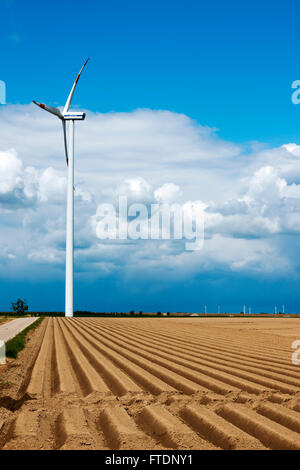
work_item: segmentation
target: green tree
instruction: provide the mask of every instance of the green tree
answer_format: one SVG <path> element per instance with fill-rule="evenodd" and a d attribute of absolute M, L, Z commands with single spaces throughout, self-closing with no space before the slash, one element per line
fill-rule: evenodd
<path fill-rule="evenodd" d="M 25 300 L 18 299 L 16 302 L 12 302 L 11 305 L 11 310 L 17 315 L 25 315 L 25 314 L 28 310 L 28 306 Z"/>

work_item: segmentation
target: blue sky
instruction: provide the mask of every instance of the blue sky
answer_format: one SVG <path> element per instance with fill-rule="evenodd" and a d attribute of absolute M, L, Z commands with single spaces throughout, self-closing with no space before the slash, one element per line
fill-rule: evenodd
<path fill-rule="evenodd" d="M 84 85 L 78 90 L 77 102 L 94 111 L 128 111 L 138 108 L 167 109 L 186 114 L 205 125 L 218 128 L 222 137 L 239 141 L 259 141 L 279 143 L 287 138 L 293 141 L 298 137 L 298 109 L 291 104 L 291 82 L 298 77 L 300 70 L 298 55 L 299 33 L 299 5 L 296 1 L 284 2 L 255 1 L 251 2 L 225 1 L 208 2 L 196 1 L 123 1 L 98 2 L 87 0 L 83 2 L 63 0 L 39 3 L 35 1 L 1 0 L 4 21 L 1 26 L 2 36 L 2 76 L 8 85 L 8 101 L 14 103 L 27 103 L 36 96 L 43 97 L 46 102 L 63 102 L 72 76 L 77 73 L 78 65 L 88 54 L 92 59 Z"/>
<path fill-rule="evenodd" d="M 0 79 L 7 83 L 7 105 L 0 107 L 2 129 L 0 151 L 15 149 L 22 168 L 11 153 L 5 155 L 24 186 L 24 200 L 10 214 L 3 201 L 0 222 L 2 229 L 2 251 L 21 260 L 14 268 L 4 263 L 0 283 L 1 292 L 0 309 L 8 309 L 10 301 L 19 296 L 26 297 L 33 309 L 63 310 L 64 294 L 62 248 L 55 265 L 42 261 L 28 241 L 24 253 L 16 254 L 22 243 L 22 232 L 27 241 L 38 236 L 35 225 L 37 219 L 45 227 L 60 214 L 63 220 L 64 199 L 58 200 L 56 210 L 48 194 L 39 192 L 37 199 L 49 202 L 49 209 L 28 201 L 28 168 L 34 167 L 36 177 L 48 182 L 49 173 L 43 173 L 50 164 L 57 173 L 56 181 L 66 175 L 62 160 L 54 160 L 62 149 L 57 123 L 37 110 L 32 111 L 32 121 L 24 122 L 22 117 L 33 109 L 27 105 L 34 99 L 56 106 L 63 104 L 79 68 L 87 56 L 91 57 L 75 95 L 74 104 L 90 113 L 80 132 L 77 177 L 84 191 L 91 190 L 91 204 L 85 209 L 92 218 L 98 204 L 108 193 L 108 187 L 119 188 L 123 179 L 140 178 L 153 186 L 153 191 L 142 183 L 142 190 L 148 195 L 170 181 L 182 189 L 183 200 L 201 200 L 208 204 L 208 212 L 215 214 L 208 229 L 209 237 L 226 237 L 225 251 L 233 255 L 227 259 L 221 256 L 222 248 L 209 247 L 206 260 L 182 259 L 171 277 L 167 274 L 173 264 L 158 266 L 156 273 L 146 267 L 142 276 L 135 257 L 128 268 L 128 255 L 104 254 L 106 275 L 86 266 L 83 253 L 78 253 L 75 298 L 75 308 L 97 310 L 183 310 L 200 311 L 206 303 L 209 310 L 216 310 L 218 303 L 225 310 L 240 311 L 244 303 L 255 311 L 268 310 L 285 303 L 290 311 L 299 311 L 298 220 L 299 148 L 286 150 L 281 146 L 294 143 L 299 145 L 300 107 L 291 103 L 292 81 L 300 79 L 299 42 L 299 3 L 293 2 L 177 1 L 56 1 L 46 2 L 11 0 L 0 0 L 1 16 L 1 58 Z M 234 220 L 243 226 L 242 233 L 227 229 L 234 222 L 226 221 L 224 204 L 233 200 L 249 204 L 247 219 Z M 128 148 L 124 158 L 121 150 L 128 144 L 118 132 L 120 120 L 137 127 L 131 142 L 138 142 L 140 122 L 145 130 L 144 143 Z M 166 142 L 179 134 L 184 137 L 185 146 L 175 159 L 176 165 L 165 160 L 168 149 Z M 63 221 L 56 239 L 47 233 L 47 250 L 57 250 L 63 239 Z M 87 256 L 102 259 L 86 233 L 81 236 L 88 247 Z M 281 195 L 270 200 L 262 191 L 265 180 L 268 188 L 278 187 Z M 267 204 L 269 212 L 246 233 L 243 223 L 249 227 Z M 199 158 L 185 158 L 196 143 Z M 34 131 L 40 118 L 45 141 Z M 103 170 L 101 162 L 110 157 L 113 165 Z M 18 242 L 18 248 L 10 245 L 7 233 Z M 120 140 L 120 149 L 110 147 L 115 138 Z M 235 249 L 244 253 L 243 260 L 235 258 Z M 188 165 L 191 169 L 183 177 L 180 168 Z M 84 148 L 84 136 L 88 136 L 89 149 Z M 57 136 L 57 146 L 52 150 L 53 135 Z M 157 148 L 151 150 L 151 139 L 157 142 Z M 140 115 L 135 113 L 139 109 L 149 111 Z M 226 246 L 229 238 L 236 248 Z M 225 153 L 224 161 L 214 157 Z M 104 195 L 98 187 L 107 185 Z M 41 148 L 46 141 L 49 152 Z M 37 278 L 27 274 L 36 270 Z M 209 137 L 205 137 L 205 129 L 210 129 Z M 149 167 L 149 155 L 153 160 L 153 166 Z M 107 133 L 99 129 L 104 123 Z M 46 224 L 45 212 L 51 217 Z M 44 239 L 45 231 L 36 239 Z M 139 248 L 144 255 L 148 248 Z M 239 209 L 233 217 L 243 212 Z M 264 223 L 265 231 L 259 232 Z"/>

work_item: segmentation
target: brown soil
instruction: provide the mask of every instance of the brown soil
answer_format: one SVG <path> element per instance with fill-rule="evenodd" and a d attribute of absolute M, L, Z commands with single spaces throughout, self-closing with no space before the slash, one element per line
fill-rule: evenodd
<path fill-rule="evenodd" d="M 291 363 L 291 344 L 294 339 L 300 339 L 300 319 L 239 319 L 235 318 L 205 319 L 176 319 L 48 318 L 33 332 L 26 347 L 15 361 L 11 361 L 0 369 L 0 449 L 9 449 L 300 449 L 300 367 Z"/>

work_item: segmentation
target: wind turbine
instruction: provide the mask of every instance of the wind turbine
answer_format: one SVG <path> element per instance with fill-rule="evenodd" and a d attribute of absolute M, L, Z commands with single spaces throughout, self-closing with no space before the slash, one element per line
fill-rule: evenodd
<path fill-rule="evenodd" d="M 89 60 L 89 57 L 82 67 L 76 78 L 62 112 L 58 108 L 54 108 L 35 101 L 33 103 L 52 114 L 58 117 L 62 122 L 66 160 L 68 169 L 67 176 L 67 199 L 66 232 L 66 267 L 65 290 L 65 317 L 73 317 L 73 289 L 74 267 L 74 125 L 76 120 L 84 120 L 87 114 L 80 112 L 71 112 L 69 111 L 75 89 L 81 74 L 86 65 Z M 69 145 L 67 141 L 66 128 L 66 121 L 70 121 L 69 132 Z"/>

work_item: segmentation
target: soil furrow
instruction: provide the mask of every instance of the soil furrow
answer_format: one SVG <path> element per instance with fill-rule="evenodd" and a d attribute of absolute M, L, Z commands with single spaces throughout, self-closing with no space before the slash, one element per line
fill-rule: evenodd
<path fill-rule="evenodd" d="M 27 387 L 27 393 L 33 396 L 42 395 L 47 396 L 51 396 L 51 372 L 52 368 L 51 365 L 53 349 L 53 320 L 51 317 L 48 322 L 43 342 L 39 353 L 32 371 L 31 376 L 29 383 Z"/>
<path fill-rule="evenodd" d="M 114 406 L 116 407 L 105 408 L 99 418 L 98 424 L 105 435 L 108 446 L 112 449 L 125 449 L 129 450 L 134 449 L 154 449 L 158 447 L 155 441 L 148 436 L 140 429 L 137 426 L 133 419 L 126 413 L 125 409 L 119 406 Z"/>
<path fill-rule="evenodd" d="M 138 384 L 155 394 L 161 393 L 165 391 L 174 391 L 174 388 L 163 382 L 147 372 L 142 368 L 136 366 L 129 360 L 116 352 L 112 353 L 110 349 L 104 345 L 98 343 L 90 334 L 85 332 L 82 326 L 79 330 L 75 325 L 71 325 L 77 334 L 76 335 L 77 340 L 82 345 L 86 344 L 86 351 L 90 350 L 94 347 L 98 354 L 100 353 L 110 360 L 114 365 L 114 367 L 118 366 L 116 378 L 119 382 L 120 390 L 121 395 L 130 391 L 142 391 Z M 120 369 L 128 374 L 128 377 L 123 373 L 123 382 L 130 383 L 130 386 L 124 387 L 117 376 L 120 375 Z M 132 378 L 137 382 L 138 383 L 133 382 Z"/>
<path fill-rule="evenodd" d="M 201 359 L 196 359 L 184 354 L 180 354 L 181 359 L 176 358 L 174 355 L 169 354 L 167 349 L 155 345 L 156 355 L 160 357 L 171 358 L 172 361 L 200 372 L 202 369 L 197 364 L 209 367 L 213 367 L 214 370 L 218 370 L 250 381 L 251 382 L 262 385 L 269 388 L 271 387 L 276 390 L 280 390 L 287 393 L 292 393 L 297 391 L 300 385 L 300 381 L 290 380 L 292 379 L 286 379 L 278 374 L 274 375 L 260 372 L 259 374 L 252 372 L 257 372 L 257 369 L 249 367 L 245 369 L 242 369 L 238 367 L 229 367 L 224 365 L 220 366 L 217 362 L 211 363 L 212 362 Z M 145 345 L 145 343 L 138 340 L 137 342 L 134 335 L 134 341 L 126 337 L 127 344 L 134 344 L 139 343 L 139 350 L 148 351 L 151 353 L 153 349 Z M 109 338 L 117 337 L 116 341 L 124 336 L 124 335 L 114 332 Z M 279 376 L 280 380 L 271 380 Z M 269 379 L 263 379 L 265 375 Z M 124 344 L 124 339 L 120 341 Z M 243 370 L 247 370 L 246 374 Z M 161 350 L 161 353 L 157 352 Z M 260 377 L 260 375 L 264 376 Z"/>
<path fill-rule="evenodd" d="M 219 448 L 210 442 L 205 440 L 195 433 L 195 431 L 185 424 L 178 418 L 170 413 L 167 409 L 159 405 L 150 405 L 145 407 L 139 417 L 139 421 L 148 432 L 162 443 L 165 447 L 185 449 L 215 449 Z"/>
<path fill-rule="evenodd" d="M 130 346 L 126 342 L 119 340 L 113 341 L 113 337 L 105 333 L 94 330 L 100 340 L 115 350 L 139 364 L 143 363 L 148 364 L 150 359 L 152 363 L 154 363 L 173 371 L 181 376 L 200 384 L 208 390 L 212 390 L 221 393 L 228 393 L 233 391 L 244 390 L 257 394 L 271 389 L 266 382 L 265 387 L 243 378 L 236 378 L 225 372 L 218 372 L 205 366 L 194 366 L 190 363 L 176 358 L 174 356 L 164 355 L 164 357 L 171 358 L 171 361 L 167 359 L 162 359 L 158 353 L 154 354 L 149 352 L 145 352 L 140 348 Z M 138 353 L 143 359 L 134 356 L 133 353 Z M 180 368 L 175 363 L 181 364 Z M 195 369 L 197 373 L 190 370 Z M 287 387 L 283 386 L 284 390 Z M 232 372 L 230 368 L 227 369 Z"/>
<path fill-rule="evenodd" d="M 182 416 L 186 422 L 205 437 L 205 438 L 224 449 L 228 450 L 239 449 L 239 450 L 252 449 L 258 450 L 265 449 L 261 442 L 245 432 L 243 432 L 235 426 L 210 410 L 203 406 L 187 405 L 182 411 Z"/>
<path fill-rule="evenodd" d="M 0 416 L 0 447 L 5 450 L 18 449 L 33 449 L 90 450 L 98 449 L 127 450 L 151 449 L 159 451 L 165 449 L 192 450 L 227 449 L 238 450 L 285 449 L 300 449 L 300 367 L 291 363 L 290 338 L 296 336 L 298 323 L 293 319 L 291 325 L 286 319 L 286 330 L 280 330 L 281 321 L 246 319 L 216 319 L 212 320 L 136 318 L 48 318 L 34 331 L 19 357 L 0 370 Z"/>
<path fill-rule="evenodd" d="M 99 340 L 97 343 L 98 348 L 105 348 L 108 354 L 112 349 L 115 356 L 117 352 L 122 357 L 128 359 L 131 363 L 136 364 L 145 370 L 163 380 L 168 384 L 172 385 L 176 389 L 189 394 L 199 391 L 206 391 L 210 390 L 204 386 L 209 382 L 204 376 L 202 379 L 201 376 L 193 374 L 188 371 L 186 373 L 182 374 L 177 367 L 167 364 L 167 368 L 163 362 L 154 357 L 154 359 L 151 354 L 146 355 L 139 351 L 135 348 L 131 348 L 127 346 L 123 347 L 119 346 L 107 338 L 105 334 L 101 333 L 95 333 Z M 224 384 L 211 380 L 209 383 L 211 387 L 226 394 L 234 389 L 229 387 Z M 86 328 L 82 327 L 86 332 L 89 335 Z M 137 357 L 142 355 L 143 359 Z M 156 364 L 164 364 L 162 366 Z M 147 359 L 151 357 L 151 360 Z"/>
<path fill-rule="evenodd" d="M 153 345 L 157 350 L 179 352 L 181 356 L 192 360 L 201 358 L 205 355 L 211 358 L 207 363 L 217 363 L 221 365 L 226 364 L 236 367 L 242 370 L 256 371 L 259 369 L 261 375 L 272 378 L 284 379 L 286 383 L 290 383 L 292 385 L 300 386 L 300 373 L 295 370 L 291 371 L 286 368 L 288 367 L 273 367 L 266 364 L 262 361 L 250 359 L 241 360 L 240 356 L 221 353 L 212 353 L 211 350 L 203 348 L 200 346 L 197 347 L 198 354 L 195 350 L 196 349 L 179 346 L 175 347 L 171 345 L 171 341 L 149 338 L 149 335 L 142 335 L 135 332 L 135 338 L 138 338 L 138 343 L 146 345 Z M 130 333 L 126 333 L 119 328 L 108 326 L 103 326 L 102 328 L 107 331 L 111 331 L 120 335 L 125 339 L 129 339 L 132 335 Z M 286 379 L 287 377 L 291 377 L 291 379 Z"/>
<path fill-rule="evenodd" d="M 261 441 L 267 447 L 276 450 L 300 450 L 300 436 L 295 432 L 290 430 L 274 421 L 269 419 L 242 405 L 236 404 L 227 404 L 217 410 L 218 414 L 238 427 L 249 433 Z"/>

